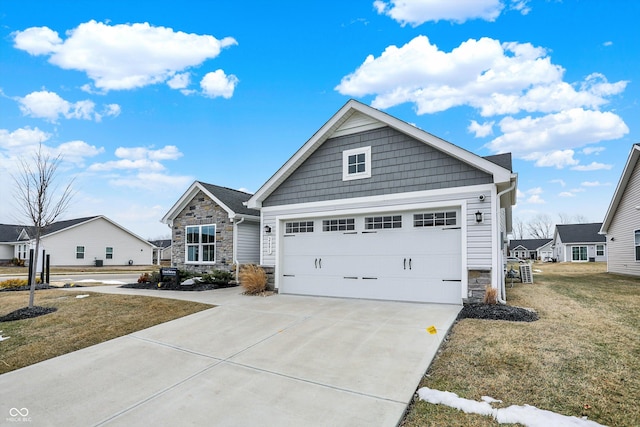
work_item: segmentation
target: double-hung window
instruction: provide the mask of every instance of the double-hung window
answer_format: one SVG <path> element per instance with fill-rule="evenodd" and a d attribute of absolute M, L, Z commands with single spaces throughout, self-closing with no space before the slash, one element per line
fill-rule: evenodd
<path fill-rule="evenodd" d="M 635 259 L 636 261 L 640 261 L 640 230 L 636 230 L 635 233 Z"/>
<path fill-rule="evenodd" d="M 85 247 L 83 246 L 77 246 L 76 249 L 76 259 L 84 259 L 85 251 Z"/>
<path fill-rule="evenodd" d="M 186 263 L 215 263 L 215 246 L 216 228 L 215 224 L 210 224 L 206 225 L 186 226 Z"/>
<path fill-rule="evenodd" d="M 603 245 L 596 245 L 596 256 L 597 256 L 601 257 L 605 255 L 605 246 Z"/>
<path fill-rule="evenodd" d="M 106 251 L 105 256 L 106 259 L 113 259 L 113 247 L 106 247 Z"/>

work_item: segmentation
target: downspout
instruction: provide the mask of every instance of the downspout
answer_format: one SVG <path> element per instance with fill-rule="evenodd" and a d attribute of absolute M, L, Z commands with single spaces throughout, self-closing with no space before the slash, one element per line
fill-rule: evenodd
<path fill-rule="evenodd" d="M 237 246 L 238 234 L 238 230 L 237 226 L 244 222 L 246 217 L 242 217 L 238 222 L 234 222 L 234 231 L 233 252 L 233 261 L 236 266 L 236 281 L 238 280 L 239 274 L 239 263 L 237 257 Z"/>
<path fill-rule="evenodd" d="M 496 298 L 499 303 L 505 305 L 507 304 L 506 299 L 506 289 L 504 273 L 501 268 L 500 272 L 501 280 L 500 280 L 498 296 Z M 514 190 L 516 186 L 516 181 L 514 181 L 512 185 L 508 188 L 498 193 L 496 197 L 497 201 L 497 207 L 498 211 L 497 214 L 499 217 L 500 200 L 501 196 Z M 502 246 L 503 242 L 500 242 L 501 246 L 501 253 L 502 251 Z M 497 229 L 498 233 L 501 231 Z"/>

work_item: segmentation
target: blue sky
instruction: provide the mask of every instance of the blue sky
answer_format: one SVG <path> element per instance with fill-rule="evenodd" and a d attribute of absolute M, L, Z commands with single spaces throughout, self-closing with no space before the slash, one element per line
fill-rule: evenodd
<path fill-rule="evenodd" d="M 360 100 L 481 156 L 512 151 L 519 184 L 515 219 L 525 222 L 539 214 L 602 221 L 632 144 L 640 141 L 640 87 L 638 83 L 640 33 L 636 30 L 640 3 L 633 1 L 550 0 L 276 1 L 59 1 L 1 0 L 0 11 L 0 223 L 17 223 L 12 178 L 20 158 L 30 158 L 40 142 L 48 153 L 63 155 L 58 182 L 64 184 L 73 177 L 76 194 L 64 218 L 103 214 L 146 239 L 170 236 L 169 228 L 159 221 L 195 179 L 251 192 L 256 190 L 350 98 Z"/>

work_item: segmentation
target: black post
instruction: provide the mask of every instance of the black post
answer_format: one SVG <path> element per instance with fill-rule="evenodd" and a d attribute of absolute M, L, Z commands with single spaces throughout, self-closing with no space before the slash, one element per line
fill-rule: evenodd
<path fill-rule="evenodd" d="M 47 254 L 45 260 L 46 258 L 46 283 L 49 284 L 50 282 L 50 254 Z"/>
<path fill-rule="evenodd" d="M 45 252 L 43 249 L 42 254 L 42 259 L 40 260 L 42 267 L 40 275 L 41 283 L 45 284 L 45 268 L 44 270 L 45 262 Z"/>
<path fill-rule="evenodd" d="M 34 266 L 33 267 L 34 249 L 30 249 L 29 256 L 28 278 L 28 286 L 30 290 L 31 288 L 32 274 Z"/>

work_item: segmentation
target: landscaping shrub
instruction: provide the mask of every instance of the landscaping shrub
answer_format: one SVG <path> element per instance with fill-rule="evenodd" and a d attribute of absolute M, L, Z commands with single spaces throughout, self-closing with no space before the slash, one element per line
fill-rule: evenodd
<path fill-rule="evenodd" d="M 22 279 L 14 278 L 12 279 L 8 279 L 0 282 L 0 289 L 10 289 L 24 287 L 28 285 L 28 280 L 26 279 Z M 37 284 L 41 282 L 40 278 L 36 278 L 36 282 Z"/>
<path fill-rule="evenodd" d="M 484 301 L 482 301 L 486 304 L 495 305 L 497 302 L 497 288 L 494 288 L 488 285 L 486 288 L 485 292 Z"/>
<path fill-rule="evenodd" d="M 223 270 L 213 270 L 211 273 L 203 274 L 200 282 L 207 283 L 223 285 L 228 285 L 231 280 L 233 280 L 233 273 Z"/>
<path fill-rule="evenodd" d="M 240 284 L 245 290 L 245 294 L 253 295 L 261 293 L 266 290 L 267 282 L 267 276 L 264 270 L 258 266 L 252 264 L 242 265 L 239 275 Z"/>
<path fill-rule="evenodd" d="M 146 272 L 142 274 L 141 274 L 137 281 L 139 283 L 144 283 L 151 282 L 151 277 L 148 272 L 147 274 Z"/>

